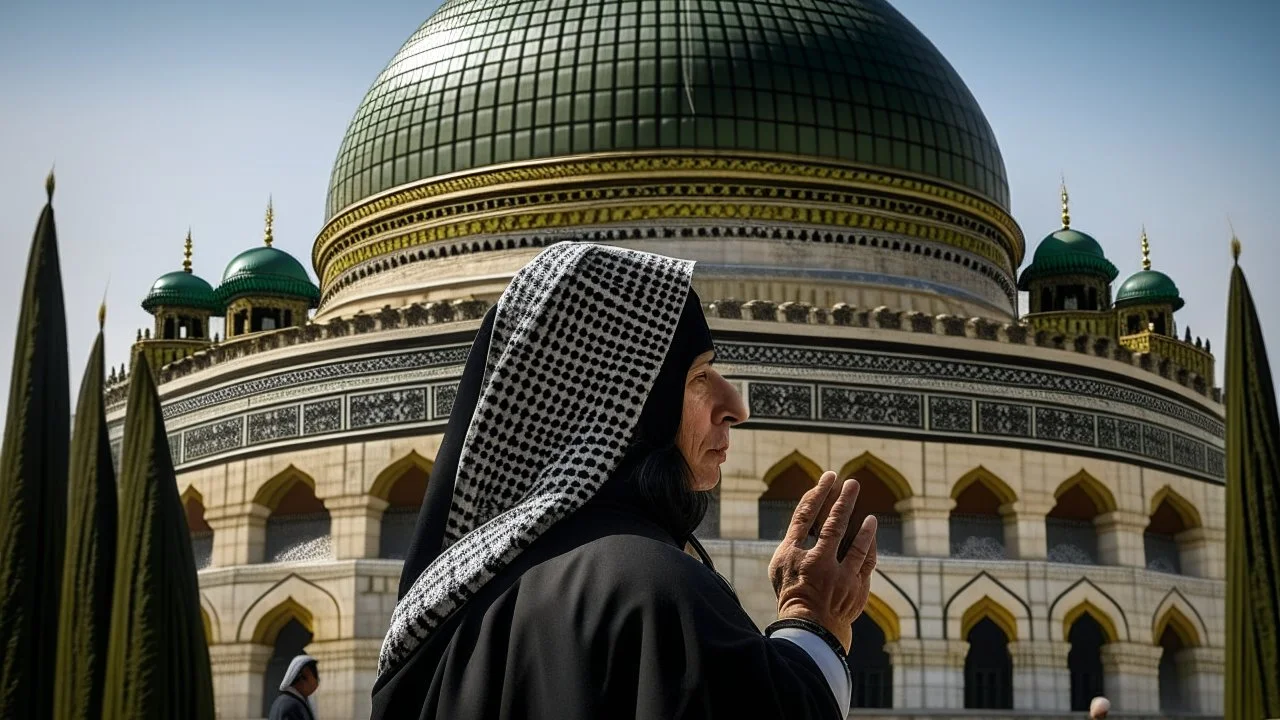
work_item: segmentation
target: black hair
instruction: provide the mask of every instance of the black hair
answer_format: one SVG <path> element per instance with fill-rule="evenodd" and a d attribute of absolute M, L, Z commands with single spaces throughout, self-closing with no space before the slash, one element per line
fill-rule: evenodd
<path fill-rule="evenodd" d="M 626 479 L 635 489 L 649 514 L 681 543 L 687 541 L 705 517 L 710 505 L 709 493 L 692 490 L 693 473 L 680 449 L 673 443 L 659 447 L 646 446 L 642 444 L 634 446 L 625 465 L 628 469 Z"/>

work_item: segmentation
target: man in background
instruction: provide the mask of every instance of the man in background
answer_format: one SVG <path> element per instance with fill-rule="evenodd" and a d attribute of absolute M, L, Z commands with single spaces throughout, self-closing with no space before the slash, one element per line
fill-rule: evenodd
<path fill-rule="evenodd" d="M 1089 713 L 1090 720 L 1100 720 L 1108 717 L 1111 706 L 1109 700 L 1103 696 L 1098 696 L 1091 701 Z"/>
<path fill-rule="evenodd" d="M 271 706 L 268 720 L 318 720 L 313 701 L 313 696 L 318 687 L 318 662 L 308 655 L 300 655 L 293 658 L 288 667 L 279 687 L 280 694 Z"/>

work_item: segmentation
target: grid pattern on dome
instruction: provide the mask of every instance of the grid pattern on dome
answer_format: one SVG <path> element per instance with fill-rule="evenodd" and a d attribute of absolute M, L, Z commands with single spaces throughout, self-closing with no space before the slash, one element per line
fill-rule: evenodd
<path fill-rule="evenodd" d="M 414 33 L 375 81 L 348 128 L 331 176 L 328 215 L 386 189 L 432 176 L 504 162 L 603 151 L 672 148 L 765 151 L 841 159 L 919 173 L 961 184 L 1007 208 L 1008 192 L 1003 162 L 989 124 L 961 79 L 931 43 L 890 5 L 876 0 L 457 0 L 447 3 Z"/>

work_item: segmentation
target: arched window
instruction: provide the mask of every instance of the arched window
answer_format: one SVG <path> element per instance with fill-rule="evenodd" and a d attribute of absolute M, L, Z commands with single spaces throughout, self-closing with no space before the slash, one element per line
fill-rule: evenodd
<path fill-rule="evenodd" d="M 1144 535 L 1144 543 L 1147 569 L 1163 572 L 1181 574 L 1190 563 L 1184 562 L 1187 532 L 1200 526 L 1199 514 L 1190 503 L 1166 487 L 1153 498 L 1154 508 Z"/>
<path fill-rule="evenodd" d="M 1005 535 L 1003 514 L 1007 505 L 1013 501 L 1012 492 L 998 479 L 980 468 L 971 472 L 958 482 L 952 493 L 956 503 L 951 512 L 949 521 L 951 552 L 952 557 L 986 559 L 1005 559 Z"/>
<path fill-rule="evenodd" d="M 305 654 L 305 648 L 312 640 L 313 634 L 295 618 L 290 618 L 278 632 L 274 640 L 273 651 L 263 676 L 262 709 L 262 717 L 269 715 L 271 705 L 280 692 L 279 687 L 292 659 L 298 655 Z"/>
<path fill-rule="evenodd" d="M 387 480 L 390 484 L 386 491 L 387 507 L 382 516 L 378 557 L 386 559 L 404 559 L 412 539 L 421 506 L 424 499 L 431 466 L 425 461 L 416 461 L 420 457 L 415 454 L 388 469 L 391 475 Z"/>
<path fill-rule="evenodd" d="M 848 658 L 853 681 L 852 708 L 893 708 L 893 676 L 891 658 L 884 648 L 886 641 L 885 631 L 865 611 L 853 623 L 851 648 Z"/>
<path fill-rule="evenodd" d="M 1181 681 L 1181 673 L 1179 653 L 1186 648 L 1183 640 L 1172 626 L 1166 626 L 1159 640 L 1162 651 L 1158 669 L 1160 711 L 1167 713 L 1183 712 L 1188 709 L 1189 704 L 1184 689 L 1190 685 Z"/>
<path fill-rule="evenodd" d="M 758 499 L 758 537 L 763 540 L 779 540 L 784 537 L 792 516 L 800 498 L 815 485 L 820 473 L 812 462 L 797 452 L 782 461 L 767 473 L 765 479 L 768 488 Z"/>
<path fill-rule="evenodd" d="M 966 638 L 969 643 L 964 669 L 965 709 L 1012 709 L 1012 661 L 1008 649 L 1009 637 L 990 617 L 983 617 L 975 623 Z"/>
<path fill-rule="evenodd" d="M 204 508 L 200 494 L 191 487 L 183 496 L 183 502 L 186 513 L 187 525 L 190 533 L 193 555 L 197 570 L 209 567 L 211 563 L 213 540 L 213 531 L 204 518 Z"/>
<path fill-rule="evenodd" d="M 331 530 L 329 513 L 321 501 L 316 497 L 311 480 L 291 467 L 268 484 L 271 496 L 265 504 L 273 509 L 265 524 L 265 556 L 266 562 L 279 562 L 305 560 L 323 560 L 332 558 Z"/>
<path fill-rule="evenodd" d="M 903 536 L 901 514 L 894 508 L 898 502 L 910 496 L 910 490 L 905 480 L 891 467 L 868 453 L 848 463 L 840 474 L 842 478 L 854 478 L 860 482 L 860 491 L 851 521 L 854 528 L 859 527 L 867 515 L 876 515 L 878 522 L 877 539 L 879 552 L 888 555 L 901 555 L 903 545 Z"/>
<path fill-rule="evenodd" d="M 1046 517 L 1046 535 L 1047 557 L 1050 562 L 1085 564 L 1097 564 L 1099 560 L 1098 538 L 1095 521 L 1099 515 L 1114 509 L 1114 499 L 1110 492 L 1087 473 L 1081 472 L 1061 485 L 1055 493 L 1057 502 Z"/>
<path fill-rule="evenodd" d="M 1072 625 L 1068 637 L 1070 648 L 1068 655 L 1068 664 L 1070 676 L 1070 693 L 1071 711 L 1088 711 L 1092 698 L 1104 695 L 1104 677 L 1101 656 L 1101 648 L 1107 641 L 1106 632 L 1090 612 L 1083 612 Z"/>

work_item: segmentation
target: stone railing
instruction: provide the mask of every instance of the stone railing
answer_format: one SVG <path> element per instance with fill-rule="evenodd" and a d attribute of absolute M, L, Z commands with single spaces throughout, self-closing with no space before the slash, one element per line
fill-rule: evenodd
<path fill-rule="evenodd" d="M 883 306 L 868 310 L 840 303 L 828 309 L 799 302 L 743 301 L 727 299 L 703 304 L 708 318 L 879 329 L 918 334 L 963 337 L 1006 344 L 1056 349 L 1109 359 L 1149 371 L 1221 403 L 1221 390 L 1212 386 L 1212 379 L 1201 376 L 1156 353 L 1134 352 L 1108 337 L 1089 335 L 1069 335 L 1040 331 L 1021 323 L 1004 323 L 981 318 L 894 310 Z M 411 305 L 398 309 L 387 306 L 375 314 L 358 313 L 353 316 L 245 336 L 223 342 L 159 369 L 157 379 L 162 384 L 241 357 L 320 340 L 483 318 L 491 304 L 482 300 L 454 300 Z M 109 407 L 126 400 L 128 376 L 123 370 L 108 377 L 107 402 Z"/>

